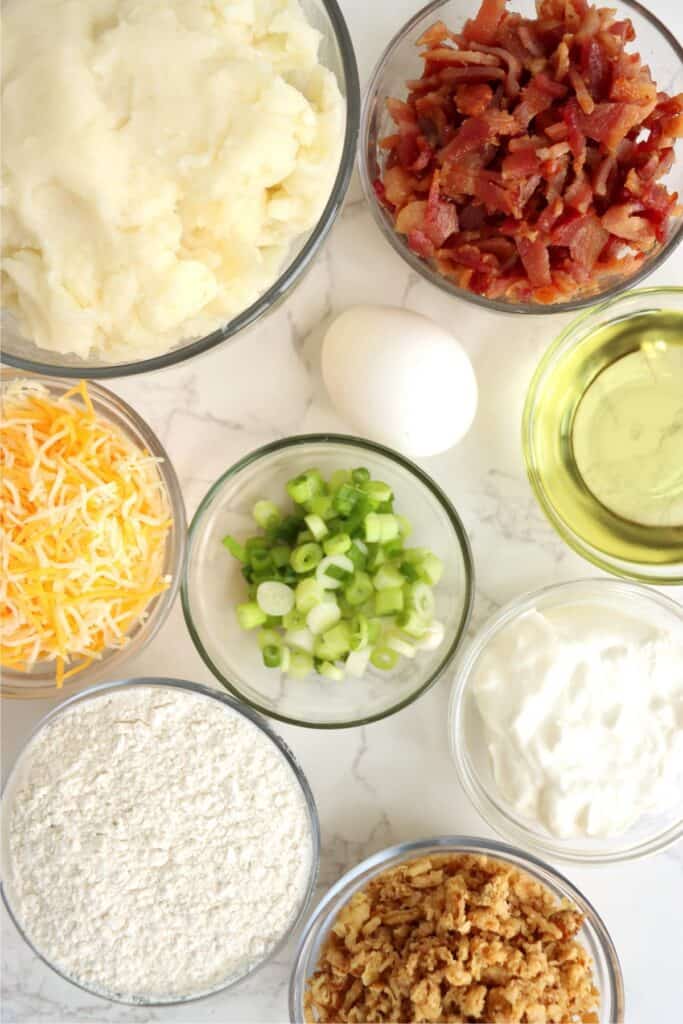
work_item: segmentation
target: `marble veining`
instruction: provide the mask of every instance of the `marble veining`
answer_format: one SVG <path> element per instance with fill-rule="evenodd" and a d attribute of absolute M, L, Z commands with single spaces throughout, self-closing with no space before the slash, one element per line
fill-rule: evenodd
<path fill-rule="evenodd" d="M 471 356 L 480 385 L 480 405 L 472 431 L 452 452 L 422 462 L 455 503 L 473 543 L 477 588 L 470 634 L 503 604 L 521 592 L 562 580 L 601 574 L 562 544 L 535 502 L 524 473 L 518 429 L 526 387 L 539 356 L 570 317 L 518 318 L 490 313 L 442 294 L 405 266 L 377 231 L 354 180 L 343 212 L 312 268 L 289 300 L 235 341 L 177 368 L 114 382 L 113 388 L 134 405 L 157 431 L 178 471 L 190 517 L 211 483 L 232 463 L 257 446 L 291 433 L 348 429 L 330 407 L 320 381 L 318 347 L 327 318 L 354 303 L 382 301 L 424 313 L 457 334 Z M 493 835 L 460 790 L 449 754 L 444 724 L 450 683 L 445 677 L 422 699 L 389 719 L 359 729 L 325 732 L 277 725 L 309 778 L 320 812 L 323 846 L 317 897 L 362 858 L 392 843 L 443 833 Z M 629 1022 L 673 1020 L 681 1003 L 680 964 L 683 953 L 683 845 L 655 857 L 607 869 L 558 865 L 598 908 L 610 930 L 623 964 Z M 231 990 L 196 1003 L 161 1009 L 116 1006 L 85 994 L 53 974 L 26 946 L 2 910 L 2 1019 L 5 1024 L 140 1024 L 159 1021 L 190 1023 L 285 1022 L 293 942 L 270 964 Z M 213 683 L 187 635 L 178 601 L 164 627 L 147 650 L 125 667 L 129 675 L 168 674 Z M 415 0 L 369 5 L 359 0 L 342 0 L 364 79 L 389 36 L 419 6 Z M 50 701 L 4 703 L 2 730 L 4 775 L 38 719 L 52 706 Z M 648 284 L 683 284 L 683 250 L 648 279 Z M 650 0 L 650 5 L 680 37 L 683 19 L 677 0 Z M 669 594 L 683 600 L 683 588 L 669 588 Z"/>

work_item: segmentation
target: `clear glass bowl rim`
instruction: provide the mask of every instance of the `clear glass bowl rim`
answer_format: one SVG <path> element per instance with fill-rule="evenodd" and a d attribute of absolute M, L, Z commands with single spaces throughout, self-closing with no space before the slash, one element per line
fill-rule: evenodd
<path fill-rule="evenodd" d="M 301 1009 L 306 980 L 304 973 L 307 945 L 321 928 L 329 915 L 331 905 L 341 893 L 347 890 L 346 902 L 372 877 L 403 862 L 430 854 L 449 853 L 466 853 L 487 855 L 527 871 L 543 883 L 555 885 L 578 906 L 593 929 L 604 957 L 609 990 L 610 1024 L 624 1024 L 624 988 L 622 971 L 617 952 L 603 920 L 591 902 L 563 875 L 554 868 L 527 851 L 493 839 L 455 835 L 442 835 L 436 837 L 401 843 L 384 849 L 368 857 L 347 871 L 325 894 L 307 921 L 300 937 L 294 959 L 289 988 L 289 1014 L 291 1024 L 300 1024 L 304 1019 Z"/>
<path fill-rule="evenodd" d="M 14 914 L 3 881 L 0 877 L 0 895 L 11 920 L 22 938 L 37 957 L 59 976 L 82 991 L 117 1005 L 156 1007 L 168 1007 L 194 1003 L 227 990 L 250 978 L 277 955 L 301 924 L 310 905 L 317 883 L 320 859 L 320 827 L 316 804 L 308 781 L 290 748 L 262 717 L 221 691 L 187 680 L 158 677 L 134 677 L 127 679 L 97 684 L 74 695 L 54 708 L 40 720 L 22 747 L 13 764 L 5 782 L 0 799 L 2 806 L 15 772 L 30 745 L 40 732 L 75 704 L 109 693 L 134 688 L 142 685 L 166 687 L 200 695 L 216 700 L 246 718 L 271 740 L 291 769 L 304 796 L 311 828 L 311 868 L 304 898 L 288 930 L 260 962 L 243 975 L 208 991 L 184 998 L 160 1002 L 130 1001 L 109 996 L 79 983 L 53 964 L 32 944 Z"/>
<path fill-rule="evenodd" d="M 582 557 L 602 570 L 629 580 L 660 585 L 677 585 L 683 583 L 683 565 L 674 569 L 678 576 L 662 576 L 638 567 L 637 563 L 624 563 L 623 567 L 608 556 L 592 548 L 564 522 L 547 497 L 541 477 L 536 468 L 535 451 L 532 439 L 535 407 L 539 389 L 555 363 L 571 345 L 580 344 L 585 336 L 585 332 L 577 336 L 578 331 L 592 319 L 598 320 L 621 303 L 636 299 L 646 302 L 648 298 L 656 299 L 674 295 L 683 299 L 683 287 L 672 285 L 628 290 L 610 298 L 584 311 L 581 315 L 570 322 L 544 352 L 529 383 L 522 415 L 522 449 L 528 478 L 535 496 L 547 518 L 563 540 Z"/>
<path fill-rule="evenodd" d="M 392 449 L 364 438 L 334 433 L 312 433 L 292 436 L 269 443 L 252 451 L 235 463 L 214 482 L 200 503 L 190 525 L 188 536 L 188 546 L 181 588 L 181 601 L 187 627 L 197 652 L 216 679 L 236 697 L 259 713 L 287 724 L 316 729 L 341 729 L 365 725 L 385 718 L 408 706 L 424 694 L 442 677 L 455 655 L 470 619 L 474 598 L 474 563 L 469 539 L 459 515 L 448 497 L 436 482 L 414 462 Z M 222 674 L 205 649 L 194 621 L 189 594 L 189 577 L 194 540 L 202 525 L 204 516 L 225 483 L 237 476 L 244 469 L 274 453 L 304 446 L 308 444 L 337 444 L 343 446 L 362 448 L 395 462 L 421 482 L 440 503 L 453 528 L 463 560 L 465 577 L 462 614 L 459 626 L 439 664 L 421 687 L 386 710 L 380 713 L 340 723 L 315 723 L 281 714 L 264 707 L 244 695 L 236 684 Z"/>
<path fill-rule="evenodd" d="M 565 593 L 568 600 L 597 590 L 597 596 L 609 597 L 610 592 L 650 602 L 679 618 L 683 627 L 683 606 L 671 598 L 638 583 L 604 577 L 593 577 L 560 582 L 515 597 L 490 617 L 463 649 L 456 665 L 456 672 L 452 683 L 448 713 L 449 746 L 459 780 L 472 804 L 488 825 L 504 838 L 517 842 L 539 854 L 570 863 L 589 865 L 604 865 L 630 861 L 661 851 L 683 837 L 683 818 L 659 835 L 637 845 L 614 852 L 583 852 L 564 845 L 563 841 L 541 835 L 521 824 L 511 811 L 506 810 L 480 781 L 469 759 L 462 726 L 463 705 L 473 667 L 492 638 L 499 630 L 550 596 Z"/>
<path fill-rule="evenodd" d="M 370 123 L 380 82 L 383 76 L 385 66 L 408 34 L 422 19 L 438 13 L 450 0 L 433 0 L 413 15 L 391 39 L 374 67 L 364 94 L 361 113 L 358 162 L 361 186 L 375 223 L 394 250 L 420 276 L 446 293 L 491 311 L 538 316 L 548 316 L 580 310 L 623 294 L 624 290 L 633 288 L 661 266 L 683 239 L 683 217 L 679 217 L 670 236 L 655 256 L 625 280 L 601 292 L 577 298 L 567 302 L 545 305 L 534 303 L 509 302 L 487 298 L 457 286 L 431 268 L 428 264 L 409 249 L 385 218 L 373 188 L 368 161 Z M 619 0 L 619 4 L 631 9 L 650 23 L 667 41 L 683 65 L 683 46 L 663 22 L 653 13 L 636 0 Z"/>
<path fill-rule="evenodd" d="M 247 327 L 254 323 L 278 303 L 301 278 L 321 247 L 342 207 L 354 167 L 360 120 L 360 82 L 354 48 L 347 25 L 337 0 L 318 0 L 325 8 L 339 48 L 344 77 L 346 122 L 339 167 L 329 198 L 308 238 L 297 255 L 286 267 L 271 286 L 249 306 L 221 328 L 204 337 L 154 357 L 109 365 L 62 365 L 45 363 L 4 352 L 3 359 L 7 364 L 20 370 L 69 378 L 107 379 L 144 373 L 176 365 L 208 351 L 225 341 L 235 338 Z"/>
<path fill-rule="evenodd" d="M 159 460 L 158 471 L 167 495 L 173 521 L 168 542 L 170 546 L 165 569 L 172 577 L 170 586 L 161 593 L 146 621 L 125 647 L 108 650 L 101 659 L 67 681 L 62 689 L 57 689 L 46 672 L 37 674 L 19 672 L 3 669 L 0 675 L 0 694 L 2 698 L 21 699 L 33 699 L 52 698 L 70 694 L 92 675 L 100 678 L 107 669 L 110 660 L 116 659 L 115 668 L 120 668 L 128 657 L 138 653 L 154 638 L 168 617 L 180 588 L 187 546 L 187 520 L 182 490 L 172 461 L 157 435 L 137 411 L 117 394 L 95 381 L 89 380 L 88 391 L 97 411 L 101 402 L 105 408 L 110 404 L 124 423 L 142 437 L 151 454 Z M 42 384 L 50 391 L 55 388 L 66 391 L 74 388 L 74 380 L 58 376 L 48 376 L 1 367 L 0 378 L 3 385 L 12 380 L 26 379 Z M 30 681 L 35 684 L 32 690 L 22 688 Z M 39 688 L 38 683 L 44 679 L 44 685 Z"/>

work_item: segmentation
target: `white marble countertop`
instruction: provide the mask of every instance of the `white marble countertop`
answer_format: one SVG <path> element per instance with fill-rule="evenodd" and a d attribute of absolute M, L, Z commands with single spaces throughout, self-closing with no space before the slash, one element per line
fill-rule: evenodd
<path fill-rule="evenodd" d="M 235 341 L 176 369 L 116 382 L 114 388 L 145 416 L 160 436 L 177 468 L 190 516 L 210 484 L 234 461 L 262 443 L 287 434 L 346 427 L 332 412 L 312 367 L 319 325 L 328 315 L 360 302 L 382 301 L 423 312 L 457 333 L 471 354 L 480 385 L 480 406 L 472 432 L 454 451 L 422 463 L 450 495 L 467 526 L 474 554 L 478 590 L 471 629 L 476 629 L 498 606 L 524 591 L 557 581 L 600 574 L 560 542 L 537 505 L 524 475 L 518 427 L 526 386 L 539 356 L 568 318 L 519 319 L 486 312 L 443 295 L 407 269 L 376 230 L 354 181 L 343 213 L 309 275 L 280 310 Z M 492 836 L 459 787 L 448 751 L 444 722 L 450 682 L 445 677 L 422 699 L 395 716 L 362 729 L 322 732 L 277 725 L 307 773 L 319 808 L 323 846 L 319 894 L 364 856 L 395 842 L 444 833 Z M 683 951 L 683 849 L 680 845 L 655 857 L 609 868 L 561 868 L 601 912 L 619 953 L 625 977 L 628 1022 L 672 1022 L 680 1013 Z M 2 910 L 2 1021 L 26 1024 L 74 1022 L 286 1022 L 291 945 L 269 966 L 231 991 L 188 1006 L 154 1010 L 116 1006 L 81 992 L 50 972 L 23 943 Z M 178 601 L 160 634 L 143 654 L 127 665 L 128 675 L 169 675 L 210 683 L 212 678 L 192 646 Z M 356 47 L 363 82 L 388 37 L 418 6 L 417 0 L 341 0 Z M 6 702 L 1 706 L 4 773 L 35 724 L 52 706 L 49 701 Z M 683 10 L 678 0 L 650 0 L 650 5 L 678 36 L 683 35 Z M 647 284 L 683 284 L 683 250 L 679 251 Z"/>

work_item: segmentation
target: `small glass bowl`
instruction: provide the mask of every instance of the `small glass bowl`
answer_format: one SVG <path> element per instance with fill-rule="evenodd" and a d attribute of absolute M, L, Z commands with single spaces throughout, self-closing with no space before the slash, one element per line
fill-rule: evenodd
<path fill-rule="evenodd" d="M 286 263 L 272 285 L 249 306 L 219 329 L 204 337 L 187 340 L 159 356 L 115 362 L 97 357 L 82 359 L 75 355 L 47 351 L 20 334 L 13 316 L 6 316 L 3 325 L 3 360 L 19 369 L 78 378 L 111 378 L 146 372 L 174 365 L 208 351 L 223 342 L 234 338 L 246 328 L 276 308 L 289 294 L 307 272 L 341 210 L 354 166 L 360 115 L 360 90 L 357 66 L 351 37 L 337 0 L 299 0 L 306 19 L 321 35 L 319 55 L 321 63 L 334 73 L 346 107 L 346 120 L 338 170 L 327 202 L 315 226 L 307 233 L 294 241 Z"/>
<path fill-rule="evenodd" d="M 508 625 L 534 609 L 550 609 L 568 604 L 600 602 L 632 614 L 649 613 L 653 621 L 657 618 L 670 621 L 673 627 L 683 628 L 683 607 L 654 590 L 635 584 L 610 579 L 598 578 L 556 584 L 517 598 L 498 611 L 475 636 L 459 658 L 451 692 L 448 721 L 450 747 L 460 781 L 471 801 L 487 823 L 503 837 L 541 855 L 581 864 L 601 864 L 627 861 L 662 850 L 683 836 L 683 790 L 678 805 L 656 814 L 645 815 L 622 834 L 607 838 L 559 838 L 550 834 L 538 823 L 521 815 L 506 803 L 495 782 L 485 741 L 482 734 L 482 723 L 471 689 L 471 682 L 479 660 L 495 636 Z"/>
<path fill-rule="evenodd" d="M 541 507 L 561 537 L 580 555 L 607 572 L 648 583 L 676 585 L 683 584 L 683 557 L 670 561 L 669 549 L 659 537 L 660 530 L 665 528 L 668 539 L 676 530 L 678 550 L 683 551 L 683 525 L 662 528 L 628 521 L 632 540 L 630 554 L 619 555 L 612 541 L 611 525 L 622 517 L 603 506 L 601 514 L 601 526 L 604 543 L 599 548 L 580 534 L 581 506 L 585 501 L 596 502 L 577 468 L 571 473 L 561 459 L 562 442 L 572 434 L 575 414 L 583 397 L 601 373 L 601 352 L 609 352 L 610 341 L 595 350 L 591 339 L 595 332 L 634 316 L 667 311 L 683 315 L 683 287 L 656 287 L 628 292 L 592 308 L 574 320 L 547 349 L 534 373 L 526 396 L 522 426 L 522 442 L 528 477 Z M 565 384 L 578 374 L 586 374 L 576 394 Z M 547 422 L 549 414 L 553 419 L 554 431 L 548 433 Z M 565 488 L 575 496 L 571 502 L 565 500 Z M 562 506 L 576 514 L 571 522 Z M 648 550 L 648 561 L 643 561 L 640 551 Z M 681 443 L 681 463 L 683 467 L 683 447 Z M 683 352 L 681 348 L 680 359 L 683 366 Z"/>
<path fill-rule="evenodd" d="M 420 78 L 423 68 L 416 42 L 429 26 L 440 20 L 455 32 L 461 30 L 478 8 L 478 0 L 434 0 L 414 15 L 397 33 L 389 43 L 374 69 L 365 96 L 361 120 L 359 146 L 359 164 L 361 184 L 375 221 L 384 236 L 398 254 L 422 277 L 448 294 L 493 311 L 539 315 L 565 313 L 584 308 L 633 286 L 659 267 L 683 238 L 683 215 L 672 217 L 668 240 L 654 249 L 633 275 L 605 278 L 599 291 L 590 291 L 590 283 L 585 291 L 569 301 L 548 305 L 488 298 L 457 286 L 409 248 L 404 237 L 396 232 L 390 213 L 378 200 L 373 184 L 384 167 L 384 153 L 379 142 L 396 130 L 386 108 L 387 98 L 405 98 L 407 80 Z M 618 19 L 630 18 L 637 35 L 629 50 L 639 53 L 650 68 L 658 87 L 673 95 L 683 91 L 683 47 L 662 21 L 635 0 L 615 0 L 607 6 L 614 9 Z M 683 154 L 679 151 L 677 160 L 663 182 L 674 192 L 683 192 Z M 535 17 L 534 0 L 515 0 L 513 10 L 527 17 Z"/>
<path fill-rule="evenodd" d="M 456 653 L 469 618 L 473 597 L 473 565 L 468 539 L 459 517 L 446 495 L 418 466 L 386 447 L 353 437 L 330 434 L 312 434 L 283 439 L 256 450 L 230 468 L 211 488 L 198 508 L 190 527 L 188 555 L 181 593 L 186 622 L 198 652 L 218 680 L 236 696 L 264 714 L 292 724 L 317 728 L 340 728 L 368 723 L 399 711 L 429 689 L 443 673 Z M 403 659 L 392 672 L 368 671 L 363 679 L 346 678 L 340 685 L 312 674 L 302 680 L 289 678 L 274 669 L 264 668 L 254 634 L 240 630 L 234 608 L 245 599 L 245 585 L 238 562 L 222 547 L 221 540 L 228 533 L 240 539 L 258 532 L 250 513 L 255 501 L 266 497 L 282 505 L 287 480 L 315 466 L 327 477 L 336 469 L 366 466 L 373 477 L 389 483 L 396 496 L 396 509 L 409 518 L 414 528 L 410 543 L 431 548 L 444 562 L 444 576 L 435 590 L 436 618 L 445 624 L 445 641 L 433 652 L 422 651 L 414 660 Z"/>
<path fill-rule="evenodd" d="M 135 410 L 114 393 L 92 381 L 87 388 L 96 413 L 122 431 L 137 448 L 144 449 L 159 460 L 158 471 L 165 490 L 173 521 L 168 534 L 162 574 L 171 576 L 170 586 L 150 602 L 146 610 L 146 618 L 131 629 L 128 641 L 122 648 L 112 648 L 104 652 L 101 658 L 68 679 L 60 689 L 56 687 L 54 662 L 40 662 L 27 672 L 5 669 L 1 672 L 0 693 L 2 697 L 25 698 L 41 698 L 62 697 L 83 689 L 105 676 L 119 672 L 126 660 L 141 652 L 151 641 L 168 617 L 179 588 L 185 554 L 187 527 L 184 503 L 179 482 L 169 457 L 156 435 Z M 44 377 L 2 368 L 0 384 L 3 388 L 16 380 L 35 380 L 48 390 L 50 397 L 57 398 L 73 388 L 73 381 L 60 378 Z"/>
<path fill-rule="evenodd" d="M 276 957 L 297 930 L 307 911 L 316 887 L 320 857 L 320 831 L 316 804 L 306 777 L 288 746 L 259 715 L 218 690 L 185 680 L 147 677 L 98 684 L 74 696 L 57 706 L 41 720 L 25 744 L 13 765 L 2 792 L 0 811 L 0 850 L 1 858 L 0 895 L 11 919 L 21 936 L 36 956 L 58 975 L 81 990 L 115 1003 L 127 1005 L 162 1006 L 182 1005 L 202 999 L 233 987 L 245 978 L 250 977 Z M 133 1002 L 80 984 L 44 956 L 32 943 L 24 931 L 13 908 L 9 865 L 8 826 L 14 793 L 20 781 L 22 765 L 32 745 L 42 731 L 74 706 L 110 693 L 131 689 L 142 685 L 179 690 L 200 695 L 223 704 L 250 721 L 271 740 L 291 770 L 302 792 L 309 816 L 311 840 L 311 866 L 304 895 L 285 933 L 265 957 L 246 972 L 208 990 L 183 998 L 156 1002 L 140 999 Z"/>
<path fill-rule="evenodd" d="M 600 1024 L 621 1024 L 624 1020 L 624 984 L 619 959 L 606 927 L 592 904 L 562 875 L 530 854 L 496 841 L 459 836 L 442 836 L 397 845 L 378 852 L 351 869 L 331 888 L 310 917 L 300 939 L 289 987 L 289 1014 L 292 1024 L 304 1022 L 304 998 L 307 981 L 315 971 L 321 949 L 341 909 L 376 876 L 409 860 L 439 854 L 460 854 L 485 855 L 525 872 L 549 889 L 558 900 L 568 899 L 577 906 L 586 919 L 577 937 L 592 957 L 597 987 L 600 991 Z"/>

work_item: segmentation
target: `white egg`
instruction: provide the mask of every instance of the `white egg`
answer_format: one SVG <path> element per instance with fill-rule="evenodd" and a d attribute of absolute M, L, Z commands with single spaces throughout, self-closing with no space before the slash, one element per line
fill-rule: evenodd
<path fill-rule="evenodd" d="M 336 409 L 357 434 L 379 441 L 412 456 L 431 456 L 449 449 L 466 434 L 474 418 L 477 405 L 477 383 L 470 360 L 461 345 L 451 334 L 429 319 L 413 312 L 398 308 L 363 305 L 350 308 L 335 319 L 326 331 L 322 351 L 322 373 L 329 395 Z"/>

